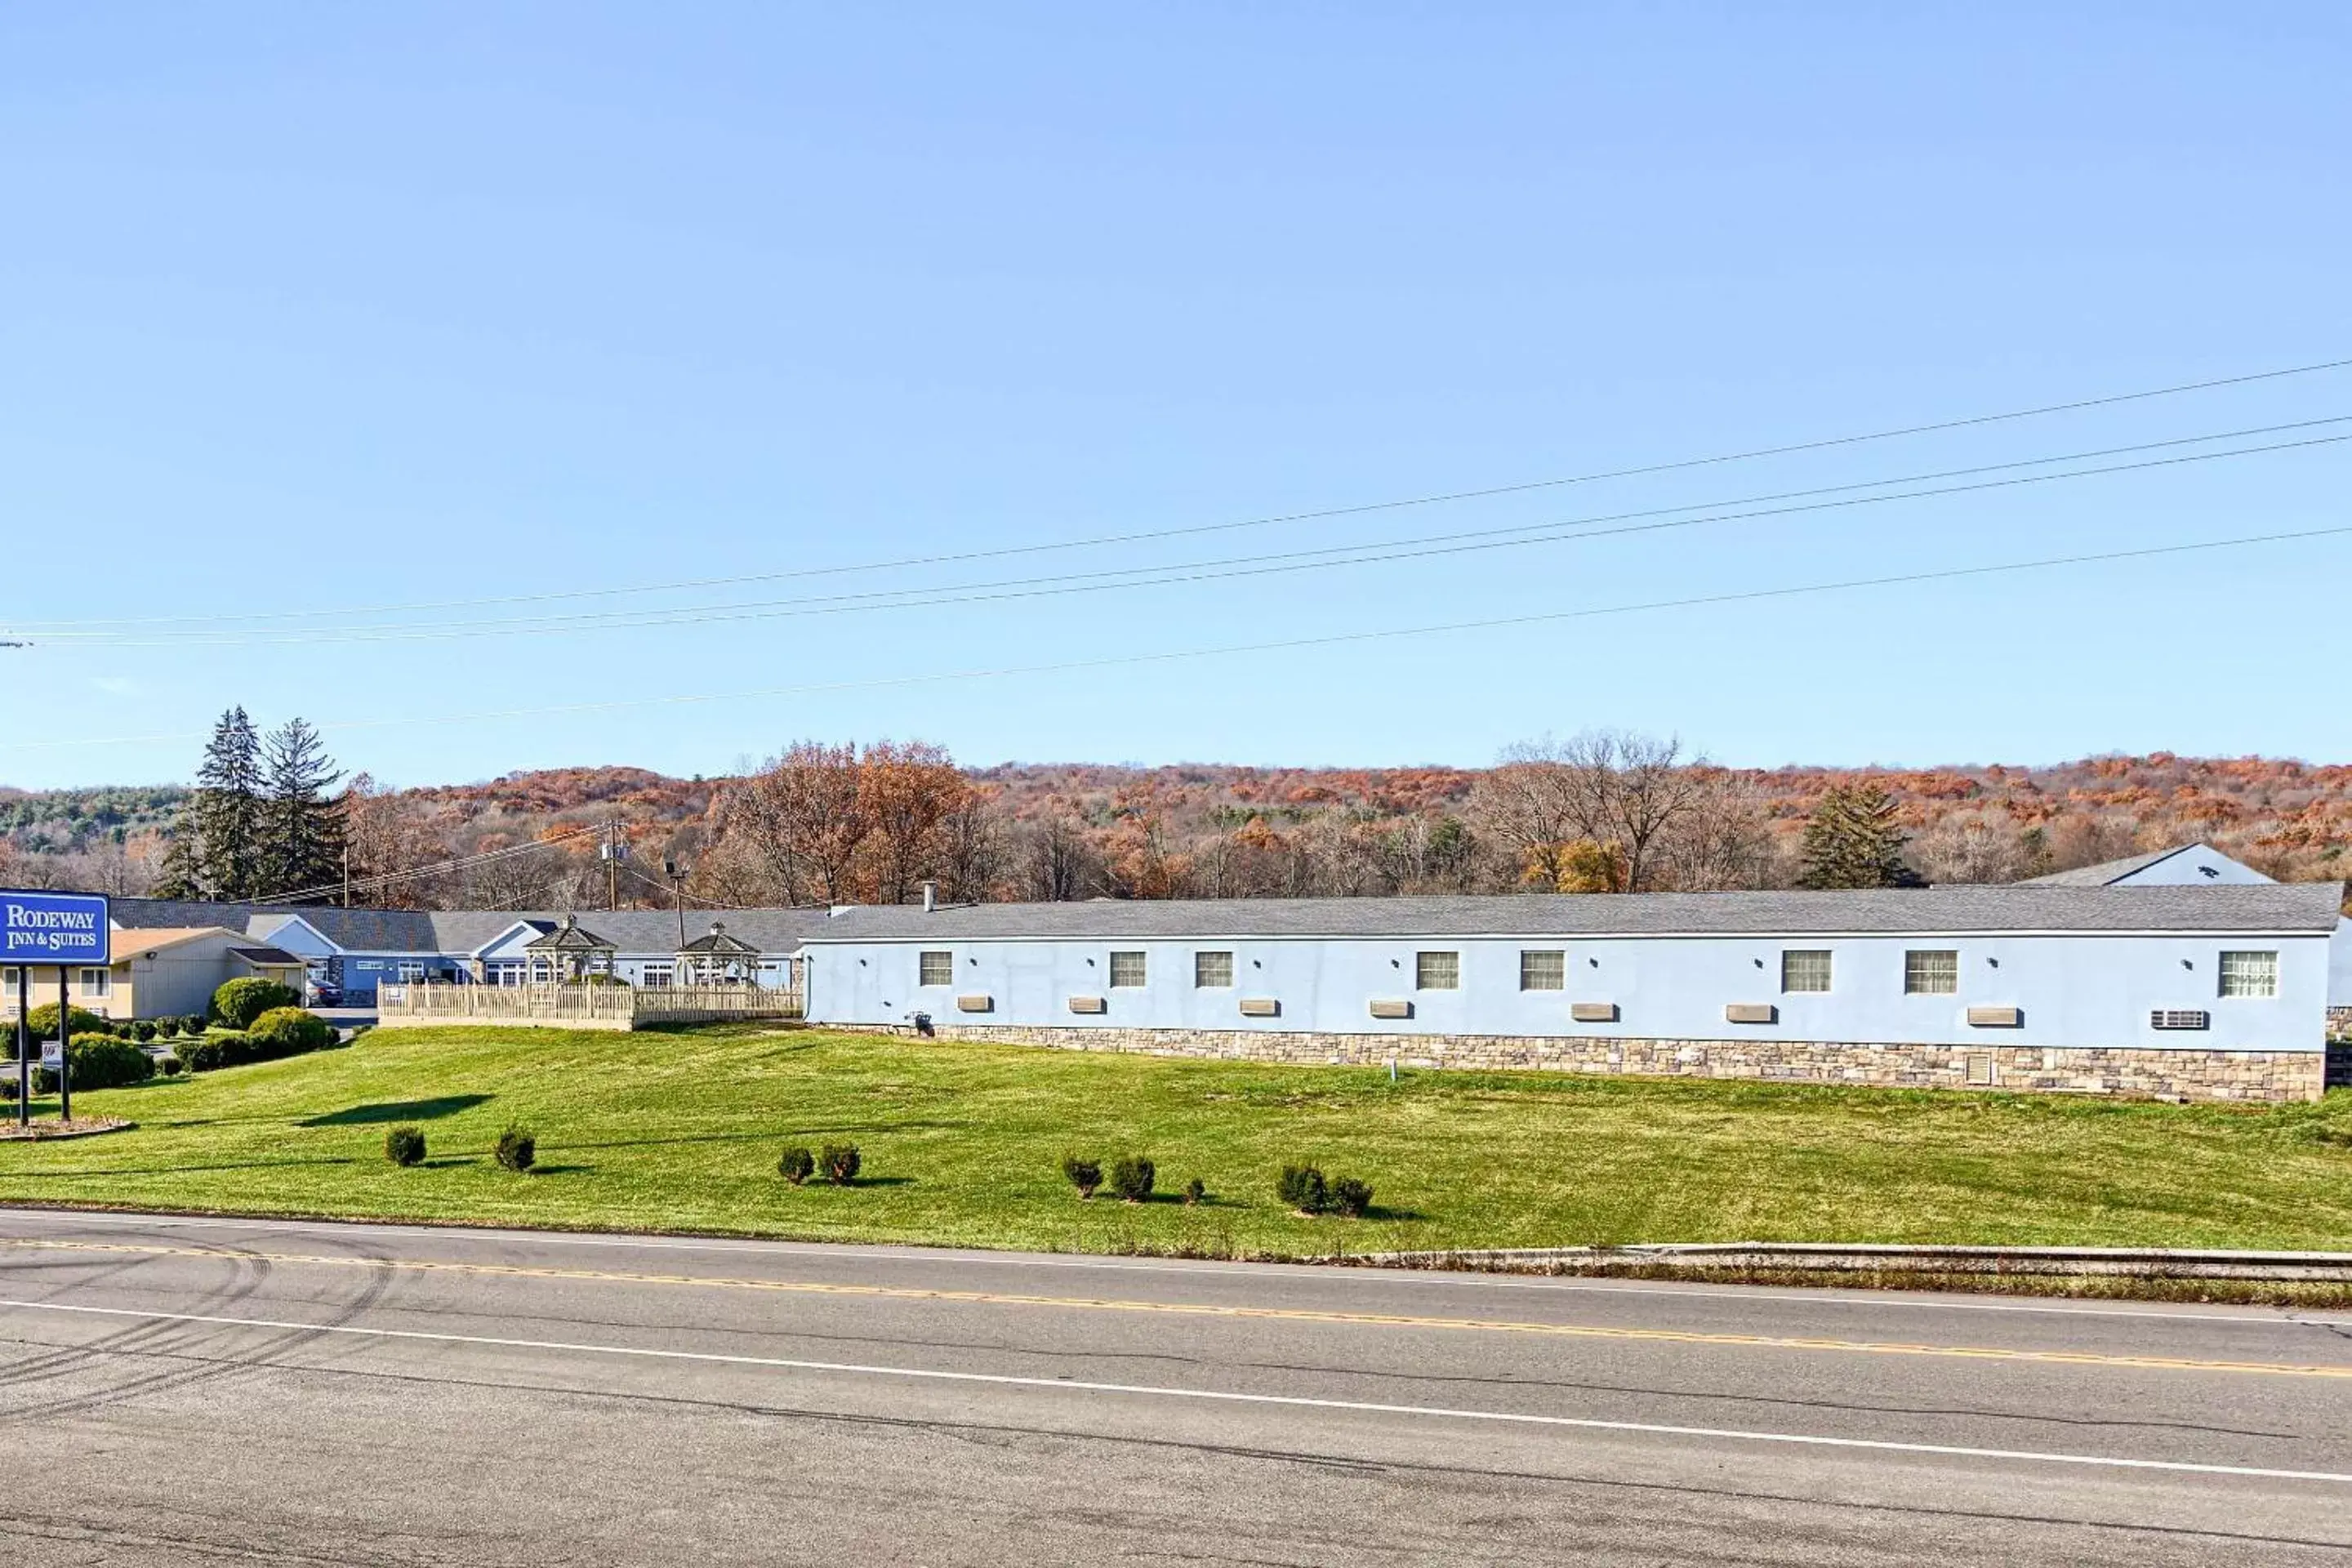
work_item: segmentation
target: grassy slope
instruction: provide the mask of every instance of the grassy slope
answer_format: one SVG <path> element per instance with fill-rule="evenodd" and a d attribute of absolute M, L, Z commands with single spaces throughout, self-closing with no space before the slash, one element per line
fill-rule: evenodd
<path fill-rule="evenodd" d="M 61 1145 L 0 1144 L 0 1199 L 1090 1249 L 1136 1247 L 1296 1255 L 1345 1248 L 1747 1238 L 2352 1248 L 2352 1094 L 2319 1105 L 2254 1110 L 1716 1083 L 1410 1073 L 1393 1088 L 1380 1070 L 1286 1068 L 736 1028 L 667 1035 L 449 1029 L 379 1031 L 349 1050 L 83 1097 L 77 1109 L 135 1117 L 139 1131 Z M 1076 1202 L 1056 1166 L 1068 1149 L 1153 1155 L 1167 1192 L 1197 1173 L 1217 1201 L 1201 1208 Z M 1301 1220 L 1282 1212 L 1270 1193 L 1276 1166 L 1301 1157 L 1373 1182 L 1380 1210 L 1370 1223 Z M 772 1173 L 785 1141 L 858 1142 L 873 1182 L 850 1191 L 789 1187 Z M 510 1118 L 538 1131 L 543 1172 L 526 1180 L 497 1169 L 485 1151 Z M 427 1167 L 398 1171 L 380 1157 L 386 1125 L 417 1120 L 433 1142 Z"/>

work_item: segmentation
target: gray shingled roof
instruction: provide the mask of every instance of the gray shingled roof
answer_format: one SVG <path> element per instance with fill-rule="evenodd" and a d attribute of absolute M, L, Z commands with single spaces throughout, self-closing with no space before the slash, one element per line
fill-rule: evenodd
<path fill-rule="evenodd" d="M 1588 936 L 1958 933 L 2010 931 L 2237 931 L 2333 933 L 2342 892 L 2340 883 L 2076 889 L 2008 885 L 1879 890 L 1208 900 L 1129 900 L 964 906 L 927 913 L 918 907 L 857 908 L 843 911 L 807 935 L 811 942 L 944 941 L 1015 938 L 1114 939 L 1362 936 L 1395 938 L 1541 935 Z"/>
<path fill-rule="evenodd" d="M 2105 887 L 2200 845 L 2201 841 L 2192 842 L 2152 852 L 2110 860 L 2025 880 L 2019 885 L 2087 888 Z"/>
<path fill-rule="evenodd" d="M 286 916 L 298 916 L 347 952 L 365 953 L 462 953 L 475 951 L 525 921 L 551 931 L 562 917 L 560 911 L 527 910 L 425 911 L 277 906 L 125 898 L 110 900 L 113 920 L 127 930 L 216 925 L 267 939 Z M 688 933 L 707 932 L 714 919 L 726 921 L 730 931 L 770 954 L 783 955 L 797 949 L 804 933 L 825 923 L 825 910 L 812 908 L 715 911 L 688 908 L 685 917 Z M 676 910 L 586 911 L 584 918 L 622 953 L 675 953 L 679 947 L 679 921 Z"/>

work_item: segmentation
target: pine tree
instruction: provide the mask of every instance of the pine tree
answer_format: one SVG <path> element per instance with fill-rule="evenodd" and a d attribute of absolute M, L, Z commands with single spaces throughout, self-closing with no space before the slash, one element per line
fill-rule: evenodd
<path fill-rule="evenodd" d="M 341 801 L 327 794 L 342 775 L 327 755 L 316 730 L 298 717 L 270 731 L 262 745 L 263 798 L 260 802 L 257 892 L 283 893 L 331 885 L 340 877 L 346 841 Z"/>
<path fill-rule="evenodd" d="M 1808 823 L 1802 844 L 1802 867 L 1798 884 L 1806 889 L 1834 889 L 1886 888 L 1916 885 L 1917 879 L 1901 858 L 1905 837 L 1896 822 L 1897 804 L 1881 785 L 1868 780 L 1829 788 Z"/>
<path fill-rule="evenodd" d="M 192 797 L 175 823 L 158 891 L 167 897 L 237 900 L 256 896 L 259 875 L 261 781 L 258 738 L 241 705 L 223 714 L 208 742 Z"/>

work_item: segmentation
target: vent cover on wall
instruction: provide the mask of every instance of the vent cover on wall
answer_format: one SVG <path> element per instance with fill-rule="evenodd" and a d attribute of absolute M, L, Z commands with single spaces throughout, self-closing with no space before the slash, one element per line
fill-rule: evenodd
<path fill-rule="evenodd" d="M 1375 999 L 1370 1002 L 1370 1016 L 1378 1019 L 1406 1019 L 1413 1016 L 1413 1005 L 1411 1001 L 1400 999 Z"/>
<path fill-rule="evenodd" d="M 1966 1021 L 1969 1026 L 1976 1027 L 2022 1027 L 2022 1011 L 2020 1007 L 2000 1005 L 1969 1006 L 1966 1012 Z"/>
<path fill-rule="evenodd" d="M 1270 997 L 1245 997 L 1239 1000 L 1239 1010 L 1242 1016 L 1249 1017 L 1272 1017 L 1280 1016 L 1280 1005 L 1278 999 Z"/>
<path fill-rule="evenodd" d="M 987 1013 L 992 1011 L 992 997 L 985 994 L 970 994 L 957 995 L 956 1005 L 960 1011 L 967 1013 Z"/>
<path fill-rule="evenodd" d="M 1570 1016 L 1572 1021 L 1585 1023 L 1613 1022 L 1619 1018 L 1618 1005 L 1612 1002 L 1578 1002 L 1570 1005 Z"/>
<path fill-rule="evenodd" d="M 1067 999 L 1068 1011 L 1076 1015 L 1100 1015 L 1107 1012 L 1107 999 L 1099 995 L 1073 995 Z"/>
<path fill-rule="evenodd" d="M 2210 1014 L 2204 1010 L 2177 1009 L 2158 1009 L 2151 1013 L 2150 1023 L 2152 1027 L 2160 1030 L 2204 1030 L 2210 1027 Z"/>
<path fill-rule="evenodd" d="M 1772 1024 L 1777 1022 L 1777 1005 L 1769 1004 L 1735 1004 L 1727 1005 L 1724 1015 L 1727 1022 L 1737 1024 Z"/>

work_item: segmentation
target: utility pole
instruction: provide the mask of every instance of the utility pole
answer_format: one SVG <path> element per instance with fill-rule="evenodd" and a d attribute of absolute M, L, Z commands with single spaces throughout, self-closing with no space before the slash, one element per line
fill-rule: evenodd
<path fill-rule="evenodd" d="M 607 867 L 608 899 L 607 907 L 609 910 L 617 910 L 617 876 L 621 862 L 628 858 L 629 847 L 621 833 L 622 824 L 617 820 L 611 820 L 604 825 L 604 841 L 599 851 Z"/>
<path fill-rule="evenodd" d="M 672 884 L 678 925 L 679 947 L 683 952 L 687 940 L 682 897 L 682 883 L 691 869 L 672 858 L 665 858 L 663 870 Z"/>
<path fill-rule="evenodd" d="M 351 848 L 347 839 L 341 847 L 342 906 L 347 910 L 351 907 L 352 885 Z"/>

